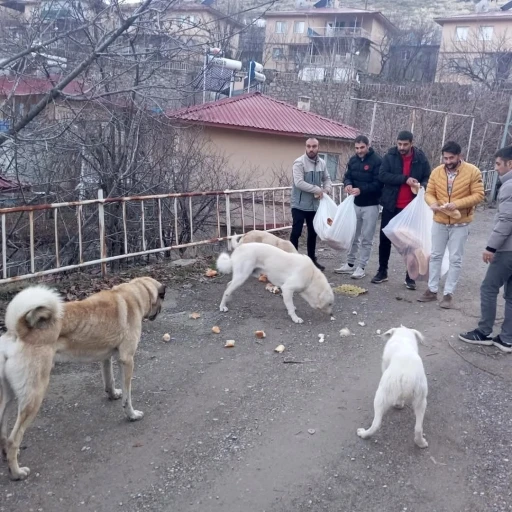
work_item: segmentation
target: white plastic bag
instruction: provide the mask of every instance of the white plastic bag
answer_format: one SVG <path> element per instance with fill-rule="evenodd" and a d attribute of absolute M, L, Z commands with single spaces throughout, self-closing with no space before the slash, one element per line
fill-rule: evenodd
<path fill-rule="evenodd" d="M 318 236 L 332 248 L 338 250 L 349 250 L 353 242 L 357 224 L 357 220 L 354 205 L 354 196 L 348 196 L 339 206 L 325 193 L 321 200 L 313 222 L 315 230 Z"/>
<path fill-rule="evenodd" d="M 414 200 L 389 222 L 383 231 L 404 259 L 410 279 L 418 280 L 428 280 L 432 236 L 433 212 L 425 201 L 425 191 L 422 186 Z M 446 250 L 442 263 L 441 276 L 448 271 L 449 264 L 448 251 Z"/>

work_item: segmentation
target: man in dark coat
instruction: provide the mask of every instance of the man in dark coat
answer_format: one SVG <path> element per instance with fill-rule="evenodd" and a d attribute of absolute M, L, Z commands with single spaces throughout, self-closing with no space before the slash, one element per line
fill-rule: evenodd
<path fill-rule="evenodd" d="M 388 280 L 388 265 L 391 249 L 391 242 L 383 232 L 383 228 L 415 198 L 412 188 L 419 185 L 426 188 L 430 174 L 431 168 L 427 158 L 423 151 L 413 145 L 413 134 L 408 131 L 401 131 L 397 137 L 397 143 L 395 147 L 391 148 L 383 158 L 379 174 L 379 178 L 383 186 L 380 202 L 383 208 L 381 220 L 379 251 L 379 269 L 371 283 L 379 284 Z M 408 289 L 415 290 L 417 285 L 406 273 L 405 284 Z"/>
<path fill-rule="evenodd" d="M 357 226 L 354 241 L 344 264 L 334 272 L 341 274 L 351 274 L 352 279 L 360 279 L 365 277 L 365 268 L 370 256 L 376 227 L 379 215 L 379 202 L 381 191 L 381 184 L 379 180 L 379 173 L 381 162 L 380 156 L 370 147 L 368 137 L 361 135 L 355 139 L 355 155 L 349 160 L 344 179 L 345 192 L 356 197 L 354 201 L 357 218 Z"/>

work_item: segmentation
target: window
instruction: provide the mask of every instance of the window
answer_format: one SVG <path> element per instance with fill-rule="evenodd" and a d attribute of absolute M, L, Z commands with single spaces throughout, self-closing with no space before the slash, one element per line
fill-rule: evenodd
<path fill-rule="evenodd" d="M 466 63 L 464 59 L 462 58 L 452 58 L 447 60 L 448 68 L 453 71 L 460 71 L 461 69 L 465 69 L 465 65 Z"/>
<path fill-rule="evenodd" d="M 286 22 L 280 21 L 276 21 L 275 28 L 275 33 L 280 34 L 285 34 L 287 31 Z"/>
<path fill-rule="evenodd" d="M 468 37 L 469 29 L 469 27 L 465 26 L 458 26 L 457 28 L 456 26 L 455 39 L 457 41 L 467 41 Z"/>
<path fill-rule="evenodd" d="M 409 50 L 402 50 L 400 56 L 401 60 L 406 62 L 410 60 L 411 58 L 411 51 Z"/>
<path fill-rule="evenodd" d="M 272 54 L 273 60 L 282 60 L 286 57 L 285 56 L 283 48 L 273 48 L 273 50 Z"/>
<path fill-rule="evenodd" d="M 493 26 L 480 26 L 479 29 L 478 33 L 478 37 L 480 41 L 491 41 L 493 36 Z"/>
<path fill-rule="evenodd" d="M 305 22 L 301 21 L 296 21 L 294 24 L 294 33 L 297 34 L 301 34 L 305 32 Z"/>
<path fill-rule="evenodd" d="M 193 25 L 195 22 L 196 21 L 195 16 L 191 15 L 185 15 L 183 14 L 178 17 L 180 21 L 185 23 L 188 24 Z"/>
<path fill-rule="evenodd" d="M 326 162 L 326 167 L 330 177 L 332 181 L 335 181 L 337 177 L 337 173 L 339 164 L 339 155 L 336 154 L 320 153 L 317 156 Z"/>

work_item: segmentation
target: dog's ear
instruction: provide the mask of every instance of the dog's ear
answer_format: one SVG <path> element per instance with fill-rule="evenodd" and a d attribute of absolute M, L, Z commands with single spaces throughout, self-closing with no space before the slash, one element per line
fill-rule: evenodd
<path fill-rule="evenodd" d="M 424 341 L 424 337 L 421 332 L 417 331 L 418 330 L 411 329 L 411 330 L 414 334 L 418 343 L 425 345 Z"/>
<path fill-rule="evenodd" d="M 384 340 L 387 341 L 393 336 L 396 330 L 396 328 L 393 328 L 389 330 L 381 335 Z"/>

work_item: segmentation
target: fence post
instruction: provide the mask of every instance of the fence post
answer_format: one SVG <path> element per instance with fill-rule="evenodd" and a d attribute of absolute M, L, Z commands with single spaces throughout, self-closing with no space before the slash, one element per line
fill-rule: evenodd
<path fill-rule="evenodd" d="M 98 206 L 99 228 L 100 255 L 101 260 L 104 260 L 107 256 L 106 244 L 105 235 L 105 228 L 104 205 L 103 200 L 104 198 L 102 189 L 98 189 L 98 196 L 99 202 Z M 107 274 L 107 265 L 105 261 L 101 261 L 101 274 L 104 279 Z"/>
<path fill-rule="evenodd" d="M 226 226 L 227 236 L 230 237 L 231 235 L 231 227 L 230 206 L 230 196 L 229 191 L 225 191 L 226 205 Z M 232 239 L 228 238 L 227 243 L 228 250 L 230 251 L 232 247 L 231 246 L 231 240 Z"/>

